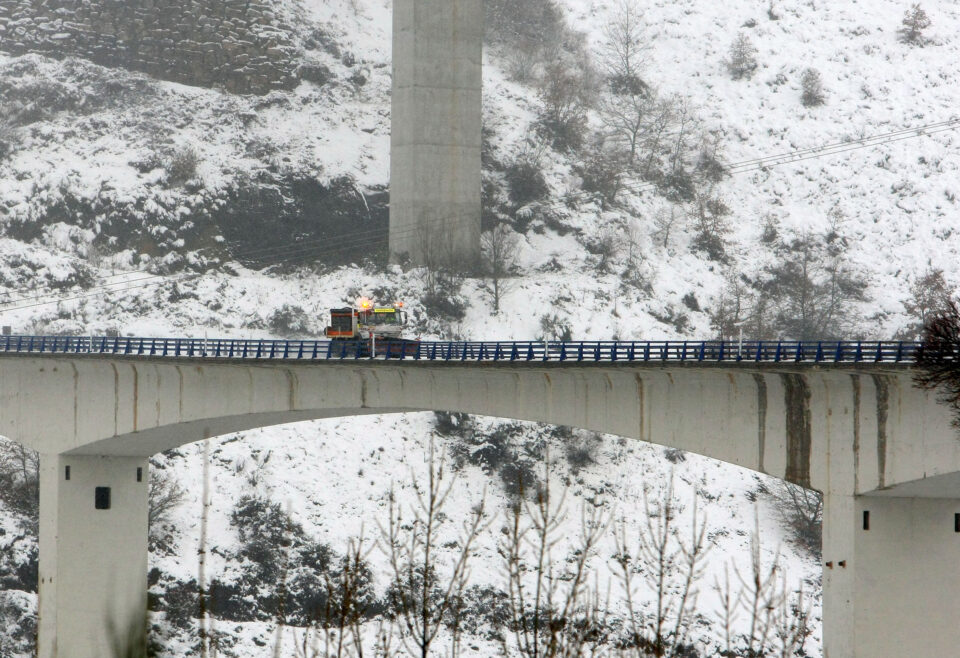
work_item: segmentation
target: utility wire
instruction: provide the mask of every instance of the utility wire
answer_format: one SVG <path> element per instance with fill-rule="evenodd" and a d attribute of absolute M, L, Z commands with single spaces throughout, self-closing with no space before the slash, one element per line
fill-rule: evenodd
<path fill-rule="evenodd" d="M 954 130 L 960 126 L 960 119 L 952 119 L 912 128 L 907 128 L 853 140 L 838 142 L 780 154 L 755 158 L 729 164 L 725 168 L 731 175 L 754 172 L 781 166 L 937 134 Z M 393 231 L 376 228 L 352 233 L 348 236 L 338 239 L 317 238 L 259 249 L 242 250 L 230 254 L 233 260 L 240 261 L 286 254 L 282 262 L 288 264 L 348 251 L 366 245 L 378 245 L 387 242 L 390 236 L 406 237 L 424 230 L 427 226 L 448 224 L 452 217 L 445 217 L 421 223 L 415 227 Z M 108 292 L 125 292 L 180 282 L 199 277 L 201 273 L 187 273 L 173 276 L 154 275 L 103 284 L 80 294 L 41 301 L 54 295 L 39 295 L 9 300 L 0 305 L 0 310 L 13 311 L 99 296 Z M 560 206 L 581 198 L 593 199 L 594 193 L 581 190 L 558 197 L 546 204 L 537 204 L 540 209 Z M 619 189 L 640 192 L 657 187 L 656 183 L 639 179 L 633 179 Z M 147 270 L 136 270 L 106 277 L 111 279 L 147 272 Z"/>

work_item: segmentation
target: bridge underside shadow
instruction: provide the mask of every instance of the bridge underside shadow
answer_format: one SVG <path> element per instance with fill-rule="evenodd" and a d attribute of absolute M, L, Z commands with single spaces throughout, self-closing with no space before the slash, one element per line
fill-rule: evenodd
<path fill-rule="evenodd" d="M 57 357 L 0 360 L 0 429 L 42 453 L 40 655 L 85 658 L 104 655 L 104 618 L 121 628 L 144 610 L 147 545 L 146 515 L 148 455 L 202 439 L 258 427 L 329 417 L 437 410 L 571 426 L 678 448 L 792 481 L 824 493 L 824 644 L 829 658 L 902 656 L 921 647 L 929 655 L 950 655 L 959 643 L 960 591 L 960 501 L 954 498 L 960 471 L 960 449 L 947 410 L 912 385 L 908 372 L 862 367 L 837 368 L 547 364 L 441 364 L 364 362 L 307 365 L 122 359 L 69 359 Z"/>

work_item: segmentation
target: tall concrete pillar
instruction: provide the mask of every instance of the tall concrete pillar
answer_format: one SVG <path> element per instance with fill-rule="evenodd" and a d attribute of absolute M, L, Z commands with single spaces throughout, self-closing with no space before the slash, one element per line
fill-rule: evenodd
<path fill-rule="evenodd" d="M 905 656 L 956 656 L 960 645 L 960 561 L 960 499 L 915 497 L 905 498 L 871 495 L 830 501 L 825 509 L 824 556 L 823 610 L 824 658 L 901 658 Z"/>
<path fill-rule="evenodd" d="M 118 642 L 145 643 L 147 568 L 148 460 L 141 458 L 41 455 L 39 543 L 39 603 L 38 658 L 102 658 L 113 656 Z"/>
<path fill-rule="evenodd" d="M 467 268 L 479 259 L 481 195 L 482 40 L 483 36 L 482 0 L 394 0 L 393 75 L 390 210 L 390 252 L 393 262 L 408 261 L 415 265 L 452 264 Z"/>

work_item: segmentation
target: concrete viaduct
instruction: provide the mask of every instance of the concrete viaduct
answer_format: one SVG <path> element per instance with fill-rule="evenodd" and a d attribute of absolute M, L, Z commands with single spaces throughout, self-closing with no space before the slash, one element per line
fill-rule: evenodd
<path fill-rule="evenodd" d="M 686 450 L 791 481 L 824 492 L 824 645 L 827 658 L 899 658 L 905 655 L 949 656 L 960 644 L 960 445 L 948 411 L 932 394 L 913 387 L 909 364 L 863 358 L 850 362 L 835 348 L 781 355 L 781 348 L 754 348 L 753 356 L 705 347 L 592 346 L 528 344 L 447 349 L 420 345 L 402 360 L 360 358 L 318 343 L 229 346 L 204 341 L 189 350 L 119 338 L 110 350 L 84 339 L 53 339 L 53 347 L 0 351 L 0 433 L 41 453 L 39 656 L 43 658 L 103 658 L 110 628 L 124 628 L 146 614 L 148 458 L 155 453 L 200 440 L 252 428 L 330 417 L 440 410 L 574 426 Z"/>

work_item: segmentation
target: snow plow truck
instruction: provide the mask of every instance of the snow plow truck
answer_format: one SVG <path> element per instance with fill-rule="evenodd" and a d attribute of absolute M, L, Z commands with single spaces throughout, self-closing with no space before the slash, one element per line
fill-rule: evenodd
<path fill-rule="evenodd" d="M 342 343 L 338 349 L 361 356 L 386 356 L 393 358 L 415 355 L 418 342 L 404 337 L 404 331 L 408 321 L 408 317 L 401 301 L 390 306 L 376 306 L 372 300 L 364 297 L 357 300 L 354 307 L 330 309 L 330 324 L 325 330 L 325 336 L 332 341 Z"/>

